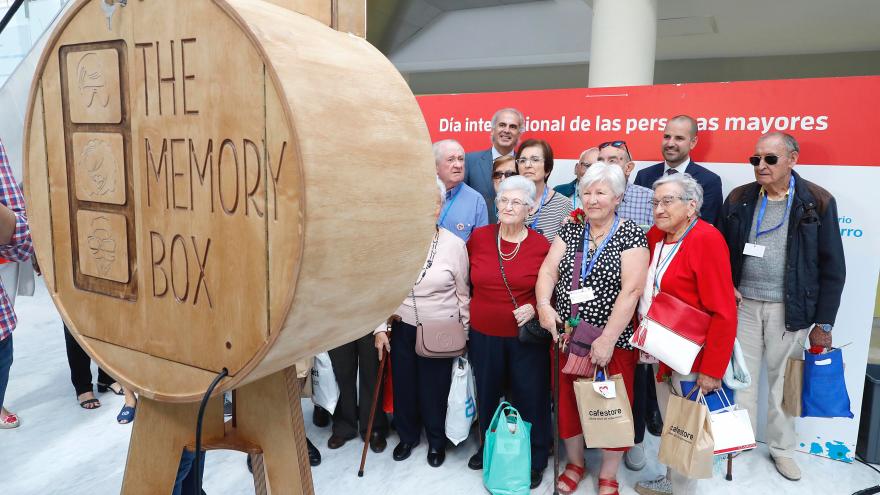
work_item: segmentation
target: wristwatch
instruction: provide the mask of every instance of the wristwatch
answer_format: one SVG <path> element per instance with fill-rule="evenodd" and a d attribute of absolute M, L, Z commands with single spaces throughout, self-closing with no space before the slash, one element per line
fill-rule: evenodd
<path fill-rule="evenodd" d="M 816 323 L 815 326 L 817 326 L 821 328 L 824 332 L 828 333 L 832 331 L 833 327 L 831 324 L 821 323 Z"/>

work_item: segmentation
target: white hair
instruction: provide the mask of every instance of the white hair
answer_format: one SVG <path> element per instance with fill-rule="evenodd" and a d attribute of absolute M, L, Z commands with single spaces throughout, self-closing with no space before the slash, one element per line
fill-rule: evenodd
<path fill-rule="evenodd" d="M 675 174 L 665 175 L 654 182 L 652 187 L 655 191 L 660 186 L 666 184 L 677 184 L 682 191 L 682 199 L 686 201 L 694 200 L 696 204 L 696 212 L 698 216 L 703 203 L 703 190 L 700 184 L 688 173 L 677 173 Z"/>
<path fill-rule="evenodd" d="M 604 182 L 609 186 L 616 197 L 621 197 L 625 192 L 627 184 L 626 178 L 621 167 L 615 164 L 608 164 L 602 161 L 597 161 L 589 167 L 578 183 L 578 195 L 590 187 L 595 183 Z"/>
<path fill-rule="evenodd" d="M 517 116 L 519 120 L 519 125 L 521 129 L 524 124 L 524 117 L 522 113 L 518 110 L 511 107 L 498 109 L 494 114 L 491 123 L 493 130 L 496 125 L 497 121 L 501 114 L 506 113 L 511 113 Z"/>
<path fill-rule="evenodd" d="M 436 183 L 439 191 L 440 197 L 440 201 L 441 209 L 444 204 L 445 206 L 446 198 L 446 192 L 447 192 L 446 188 L 444 184 L 440 179 L 438 176 L 436 179 Z"/>
<path fill-rule="evenodd" d="M 432 148 L 434 156 L 435 163 L 439 163 L 442 158 L 442 154 L 447 146 L 454 146 L 459 149 L 464 153 L 464 149 L 461 144 L 457 141 L 452 139 L 446 139 L 433 143 Z"/>
<path fill-rule="evenodd" d="M 536 189 L 534 182 L 521 176 L 517 175 L 506 178 L 502 181 L 499 187 L 496 198 L 496 203 L 504 191 L 505 192 L 512 191 L 521 191 L 525 193 L 527 206 L 531 209 L 535 204 Z"/>

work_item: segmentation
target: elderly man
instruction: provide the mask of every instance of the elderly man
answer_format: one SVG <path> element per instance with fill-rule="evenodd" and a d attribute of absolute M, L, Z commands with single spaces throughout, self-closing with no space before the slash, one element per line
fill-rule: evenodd
<path fill-rule="evenodd" d="M 678 115 L 668 120 L 663 132 L 662 153 L 665 161 L 648 167 L 638 172 L 635 179 L 635 184 L 651 189 L 653 183 L 663 175 L 675 173 L 689 173 L 703 189 L 704 195 L 704 201 L 700 213 L 700 217 L 709 223 L 716 224 L 722 200 L 721 178 L 716 174 L 692 161 L 689 154 L 697 145 L 697 139 L 698 126 L 696 120 L 686 115 Z"/>
<path fill-rule="evenodd" d="M 437 175 L 446 188 L 446 201 L 437 223 L 466 242 L 475 228 L 488 224 L 487 205 L 482 195 L 466 184 L 462 182 L 465 177 L 465 153 L 463 148 L 456 140 L 445 140 L 436 142 L 433 146 Z"/>
<path fill-rule="evenodd" d="M 488 216 L 491 223 L 498 223 L 494 207 L 495 191 L 492 179 L 492 165 L 494 160 L 500 156 L 508 155 L 513 156 L 521 133 L 524 120 L 522 113 L 513 108 L 504 108 L 495 112 L 492 119 L 492 130 L 490 136 L 492 145 L 489 149 L 468 153 L 465 162 L 465 177 L 464 182 L 482 195 L 488 208 Z"/>
<path fill-rule="evenodd" d="M 581 201 L 577 194 L 577 184 L 592 163 L 598 162 L 599 150 L 596 146 L 582 152 L 574 169 L 576 177 L 573 181 L 554 187 L 554 190 L 572 199 L 572 208 L 576 209 L 581 207 Z"/>
<path fill-rule="evenodd" d="M 617 212 L 621 217 L 632 220 L 645 229 L 653 225 L 653 210 L 651 202 L 653 198 L 653 190 L 627 182 L 626 188 L 623 199 L 618 207 Z M 599 144 L 599 161 L 620 166 L 623 171 L 627 181 L 635 166 L 625 141 L 619 140 Z"/>
<path fill-rule="evenodd" d="M 829 348 L 832 343 L 832 328 L 838 310 L 845 279 L 845 263 L 835 198 L 823 188 L 803 178 L 793 170 L 799 156 L 799 144 L 790 134 L 771 132 L 760 137 L 750 160 L 757 181 L 735 188 L 722 205 L 718 226 L 727 241 L 738 306 L 738 336 L 749 370 L 756 373 L 766 361 L 769 388 L 766 439 L 775 467 L 788 480 L 799 480 L 802 473 L 792 457 L 796 440 L 793 420 L 782 411 L 784 371 L 788 358 L 802 354 L 804 340 L 808 338 L 811 345 Z M 737 393 L 737 402 L 747 408 L 755 429 L 757 416 L 758 386 L 753 386 Z"/>

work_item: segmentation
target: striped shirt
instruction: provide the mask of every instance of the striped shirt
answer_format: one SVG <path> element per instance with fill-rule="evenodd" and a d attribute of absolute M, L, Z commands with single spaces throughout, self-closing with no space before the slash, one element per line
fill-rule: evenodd
<path fill-rule="evenodd" d="M 0 202 L 8 208 L 15 214 L 16 220 L 14 232 L 9 243 L 0 246 L 0 257 L 13 261 L 27 261 L 31 257 L 33 247 L 21 191 L 15 179 L 7 158 L 5 149 L 0 141 Z M 9 337 L 16 326 L 17 320 L 14 310 L 5 290 L 0 282 L 0 341 L 4 340 Z"/>
<path fill-rule="evenodd" d="M 569 198 L 553 190 L 552 194 L 542 208 L 529 215 L 526 220 L 526 226 L 532 228 L 542 234 L 551 244 L 555 238 L 562 225 L 563 220 L 568 217 L 573 210 L 571 202 Z M 537 223 L 534 227 L 532 225 L 537 215 L 538 219 Z"/>

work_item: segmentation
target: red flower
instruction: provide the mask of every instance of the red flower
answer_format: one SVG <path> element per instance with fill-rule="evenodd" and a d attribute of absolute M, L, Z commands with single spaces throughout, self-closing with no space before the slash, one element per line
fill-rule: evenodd
<path fill-rule="evenodd" d="M 585 212 L 580 208 L 573 210 L 570 214 L 571 218 L 574 223 L 583 225 L 585 222 Z"/>

